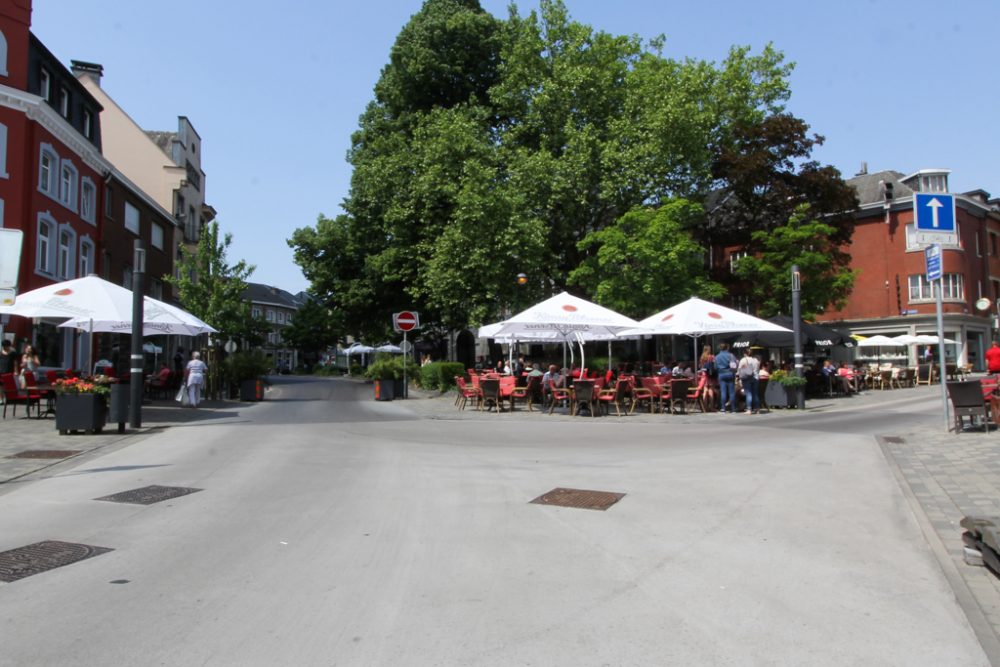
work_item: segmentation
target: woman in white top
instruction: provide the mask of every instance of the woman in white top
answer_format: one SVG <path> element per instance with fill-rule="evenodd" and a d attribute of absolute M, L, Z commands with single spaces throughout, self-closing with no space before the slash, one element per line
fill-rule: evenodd
<path fill-rule="evenodd" d="M 200 353 L 196 351 L 192 352 L 191 359 L 188 363 L 185 370 L 185 383 L 188 393 L 189 403 L 193 408 L 197 408 L 200 399 L 201 389 L 204 384 L 207 371 L 207 365 L 200 360 Z"/>

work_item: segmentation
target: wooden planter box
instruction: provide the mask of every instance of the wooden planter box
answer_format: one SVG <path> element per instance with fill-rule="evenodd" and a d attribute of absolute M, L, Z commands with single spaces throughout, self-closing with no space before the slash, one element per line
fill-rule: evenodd
<path fill-rule="evenodd" d="M 87 433 L 101 433 L 105 423 L 105 402 L 103 397 L 96 394 L 63 394 L 56 397 L 56 427 L 60 434 L 66 434 L 72 431 L 83 431 Z"/>

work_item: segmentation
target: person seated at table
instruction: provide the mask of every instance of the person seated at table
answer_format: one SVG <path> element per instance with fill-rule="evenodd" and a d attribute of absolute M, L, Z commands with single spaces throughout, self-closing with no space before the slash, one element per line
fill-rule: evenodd
<path fill-rule="evenodd" d="M 148 388 L 153 391 L 170 388 L 170 381 L 172 372 L 166 361 L 163 361 L 157 374 L 148 376 Z"/>
<path fill-rule="evenodd" d="M 671 372 L 671 376 L 679 379 L 693 379 L 695 375 L 689 362 L 679 362 L 675 368 Z"/>
<path fill-rule="evenodd" d="M 581 375 L 581 371 L 580 366 L 574 365 L 570 373 L 570 377 L 574 380 L 579 379 Z"/>
<path fill-rule="evenodd" d="M 836 373 L 842 382 L 846 393 L 856 393 L 860 391 L 859 386 L 859 376 L 851 366 L 846 362 L 842 362 Z"/>

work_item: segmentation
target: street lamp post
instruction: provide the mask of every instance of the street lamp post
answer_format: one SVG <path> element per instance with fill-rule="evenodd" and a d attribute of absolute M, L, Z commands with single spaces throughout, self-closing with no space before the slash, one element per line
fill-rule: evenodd
<path fill-rule="evenodd" d="M 792 316 L 793 328 L 794 362 L 795 373 L 798 378 L 804 378 L 801 328 L 801 309 L 800 305 L 801 279 L 798 265 L 793 265 L 791 269 L 792 293 Z M 805 409 L 804 389 L 800 387 L 797 391 L 797 408 L 801 410 Z"/>

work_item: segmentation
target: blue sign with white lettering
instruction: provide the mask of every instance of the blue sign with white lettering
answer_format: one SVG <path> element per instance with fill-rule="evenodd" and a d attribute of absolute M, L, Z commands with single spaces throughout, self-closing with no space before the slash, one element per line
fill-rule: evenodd
<path fill-rule="evenodd" d="M 941 252 L 941 246 L 938 244 L 934 244 L 925 248 L 926 272 L 926 279 L 930 282 L 940 279 L 942 275 Z"/>
<path fill-rule="evenodd" d="M 953 195 L 936 193 L 914 193 L 914 210 L 916 229 L 923 232 L 931 232 L 954 233 L 956 229 L 955 202 Z"/>

